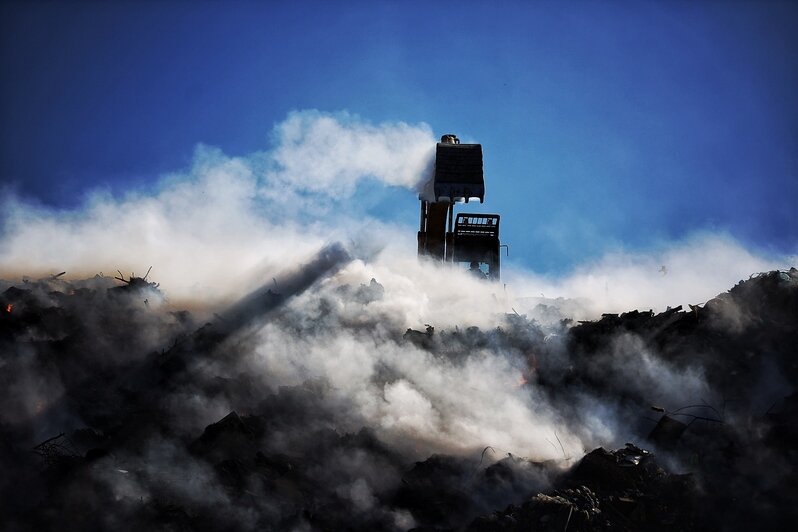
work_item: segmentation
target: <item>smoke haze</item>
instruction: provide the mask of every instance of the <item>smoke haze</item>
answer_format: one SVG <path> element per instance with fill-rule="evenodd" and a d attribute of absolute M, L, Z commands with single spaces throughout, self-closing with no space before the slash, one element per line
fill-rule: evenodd
<path fill-rule="evenodd" d="M 230 301 L 286 265 L 296 264 L 328 242 L 345 241 L 382 274 L 380 283 L 395 281 L 410 306 L 441 306 L 439 315 L 417 318 L 460 321 L 458 316 L 447 318 L 460 297 L 481 299 L 487 290 L 461 276 L 440 275 L 434 266 L 414 264 L 414 228 L 388 225 L 378 220 L 349 217 L 340 202 L 369 203 L 369 197 L 355 196 L 357 184 L 366 180 L 408 188 L 408 198 L 428 177 L 436 142 L 427 124 L 386 123 L 373 125 L 341 112 L 335 115 L 312 111 L 293 112 L 273 129 L 273 149 L 243 157 L 230 157 L 211 147 L 198 146 L 191 169 L 165 176 L 153 192 L 134 191 L 118 198 L 99 191 L 91 194 L 79 210 L 55 210 L 28 204 L 8 194 L 3 197 L 2 238 L 0 242 L 0 273 L 2 278 L 36 277 L 67 270 L 70 278 L 117 272 L 143 274 L 150 265 L 169 297 L 177 305 L 195 301 Z M 652 252 L 609 251 L 604 257 L 558 279 L 542 277 L 512 266 L 505 267 L 506 288 L 513 297 L 565 298 L 588 301 L 585 315 L 636 308 L 662 309 L 679 304 L 703 302 L 750 273 L 788 266 L 789 257 L 766 257 L 747 250 L 728 235 L 703 232 L 681 241 L 665 243 Z"/>
<path fill-rule="evenodd" d="M 651 253 L 616 251 L 559 279 L 540 276 L 511 264 L 504 270 L 504 284 L 482 282 L 463 272 L 415 258 L 415 229 L 348 215 L 335 207 L 347 201 L 369 201 L 356 195 L 358 184 L 366 180 L 407 188 L 409 197 L 428 174 L 435 141 L 429 126 L 394 123 L 371 125 L 351 116 L 295 111 L 274 129 L 274 148 L 245 157 L 229 157 L 210 147 L 199 147 L 190 170 L 164 177 L 157 190 L 112 197 L 97 192 L 77 211 L 59 211 L 33 206 L 12 197 L 5 197 L 0 245 L 0 288 L 67 270 L 66 278 L 46 282 L 48 287 L 74 294 L 80 278 L 87 287 L 111 288 L 116 270 L 143 275 L 149 266 L 167 299 L 159 305 L 155 291 L 118 300 L 109 294 L 78 310 L 91 343 L 71 347 L 78 359 L 71 371 L 56 371 L 40 361 L 48 355 L 25 342 L 4 367 L 16 380 L 3 393 L 2 423 L 13 428 L 32 426 L 35 437 L 107 423 L 122 400 L 156 379 L 146 369 L 153 352 L 169 351 L 158 367 L 181 367 L 181 380 L 136 401 L 165 410 L 170 430 L 144 436 L 114 456 L 102 458 L 91 478 L 128 505 L 165 496 L 186 504 L 218 505 L 231 513 L 213 518 L 248 530 L 286 514 L 284 502 L 261 502 L 255 510 L 238 505 L 214 481 L 212 433 L 204 428 L 223 418 L 244 436 L 240 445 L 254 456 L 255 439 L 267 456 L 328 456 L 337 469 L 307 472 L 361 515 L 402 530 L 414 524 L 413 517 L 384 503 L 401 478 L 402 465 L 437 453 L 474 458 L 488 445 L 496 454 L 566 462 L 599 445 L 621 445 L 636 415 L 627 403 L 602 394 L 585 383 L 569 384 L 577 354 L 565 344 L 562 318 L 589 319 L 610 312 L 703 303 L 754 272 L 788 267 L 789 257 L 767 257 L 745 249 L 729 236 L 700 232 L 680 242 L 666 243 Z M 595 379 L 613 384 L 612 393 L 669 405 L 720 400 L 701 363 L 674 364 L 640 336 L 623 333 L 589 361 Z M 96 393 L 83 382 L 85 367 L 125 368 L 124 377 L 108 384 L 109 396 L 93 396 L 87 409 L 76 395 Z M 269 426 L 260 432 L 228 412 L 263 414 Z M 559 392 L 545 392 L 532 382 L 536 370 L 545 371 Z M 529 474 L 526 489 L 539 489 L 548 482 L 546 476 Z M 72 340 L 76 333 L 59 335 L 43 328 L 42 338 Z M 174 311 L 188 307 L 200 320 L 187 322 Z M 55 302 L 58 297 L 40 288 L 38 301 Z M 130 331 L 107 332 L 112 323 L 124 324 Z M 201 435 L 188 452 L 181 443 Z M 336 438 L 353 435 L 377 444 Z"/>

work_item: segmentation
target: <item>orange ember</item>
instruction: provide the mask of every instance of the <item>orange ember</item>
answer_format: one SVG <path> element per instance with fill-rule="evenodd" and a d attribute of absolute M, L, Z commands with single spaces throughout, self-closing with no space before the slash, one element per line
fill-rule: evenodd
<path fill-rule="evenodd" d="M 11 313 L 13 309 L 13 304 L 8 304 L 6 308 L 6 312 L 9 313 Z"/>

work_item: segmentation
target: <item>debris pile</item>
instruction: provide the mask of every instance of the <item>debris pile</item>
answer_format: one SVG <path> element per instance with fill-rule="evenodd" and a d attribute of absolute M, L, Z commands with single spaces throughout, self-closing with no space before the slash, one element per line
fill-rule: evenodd
<path fill-rule="evenodd" d="M 470 525 L 469 530 L 564 530 L 570 527 L 577 530 L 697 530 L 694 503 L 697 492 L 691 476 L 668 473 L 656 463 L 650 453 L 630 443 L 615 452 L 599 448 L 589 453 L 567 474 L 559 482 L 563 487 L 554 490 L 551 495 L 537 494 L 519 506 L 511 506 L 505 510 L 476 520 Z"/>
<path fill-rule="evenodd" d="M 373 309 L 388 296 L 378 281 L 328 289 L 320 283 L 345 258 L 329 249 L 303 270 L 266 284 L 203 326 L 187 311 L 174 311 L 164 305 L 159 286 L 142 278 L 64 280 L 63 275 L 19 283 L 0 282 L 0 446 L 0 510 L 6 530 L 146 530 L 630 530 L 781 529 L 798 519 L 796 452 L 798 440 L 798 270 L 758 274 L 703 305 L 657 313 L 634 311 L 576 324 L 566 320 L 545 326 L 516 314 L 505 315 L 500 326 L 486 331 L 475 327 L 407 329 Z M 417 393 L 402 365 L 411 355 L 433 367 L 462 368 L 476 360 L 499 359 L 519 377 L 506 385 L 557 420 L 562 429 L 546 435 L 548 459 L 495 445 L 496 432 L 472 449 L 442 452 L 433 431 L 389 432 L 433 411 L 443 430 L 477 421 L 460 419 Z M 364 390 L 343 394 L 321 373 L 302 368 L 308 378 L 287 382 L 281 364 L 262 365 L 275 354 L 261 349 L 263 335 L 291 334 L 302 340 L 289 363 L 300 366 L 319 359 L 303 358 L 321 331 L 345 331 L 347 341 L 366 338 L 372 350 L 389 349 L 404 356 L 382 358 L 364 382 L 385 395 L 356 409 Z M 406 408 L 380 418 L 367 415 L 393 401 Z M 577 456 L 569 452 L 565 433 L 578 436 L 586 448 Z M 314 296 L 300 306 L 291 301 L 309 293 Z"/>

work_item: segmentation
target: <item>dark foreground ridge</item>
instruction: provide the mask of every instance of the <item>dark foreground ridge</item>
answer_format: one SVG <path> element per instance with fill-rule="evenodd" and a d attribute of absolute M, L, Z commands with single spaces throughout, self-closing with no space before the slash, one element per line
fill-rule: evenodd
<path fill-rule="evenodd" d="M 604 316 L 600 320 L 545 329 L 522 316 L 508 315 L 500 328 L 484 331 L 473 327 L 448 331 L 398 331 L 383 326 L 381 341 L 406 349 L 421 349 L 457 365 L 479 350 L 511 358 L 524 368 L 524 383 L 537 400 L 551 407 L 567 429 L 599 442 L 603 433 L 617 438 L 580 456 L 542 462 L 493 449 L 490 441 L 467 457 L 436 454 L 420 458 L 380 437 L 380 428 L 363 423 L 357 431 L 343 431 L 352 416 L 323 379 L 285 387 L 247 372 L 239 361 L 253 349 L 256 324 L 241 309 L 262 309 L 261 319 L 311 339 L 320 326 L 347 329 L 353 334 L 375 334 L 376 324 L 353 323 L 337 316 L 336 304 L 367 306 L 385 296 L 379 283 L 344 287 L 318 299 L 317 306 L 303 314 L 286 304 L 294 294 L 317 288 L 316 279 L 344 258 L 322 256 L 317 274 L 304 272 L 246 299 L 211 324 L 199 325 L 188 312 L 167 312 L 158 309 L 159 286 L 138 278 L 119 284 L 107 277 L 65 282 L 60 276 L 33 282 L 0 285 L 0 527 L 4 530 L 548 530 L 791 530 L 798 519 L 798 393 L 798 271 L 759 273 L 702 306 Z M 393 369 L 387 368 L 376 377 L 390 383 Z"/>

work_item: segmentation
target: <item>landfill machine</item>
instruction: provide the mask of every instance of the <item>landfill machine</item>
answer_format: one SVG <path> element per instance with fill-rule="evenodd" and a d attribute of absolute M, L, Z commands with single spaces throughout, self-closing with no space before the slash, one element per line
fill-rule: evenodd
<path fill-rule="evenodd" d="M 482 203 L 485 195 L 482 148 L 481 144 L 462 144 L 454 134 L 443 135 L 436 147 L 436 156 L 433 176 L 419 195 L 420 203 L 420 226 L 418 234 L 418 255 L 449 263 L 463 263 L 470 266 L 470 271 L 479 277 L 498 281 L 500 277 L 500 251 L 499 228 L 500 216 L 496 214 L 459 213 L 454 217 L 455 204 L 477 199 Z"/>

